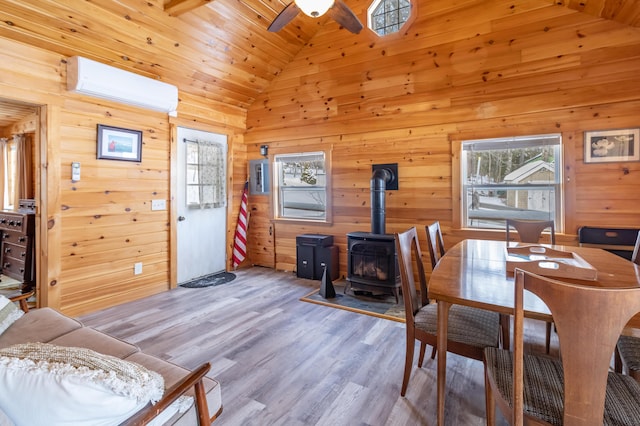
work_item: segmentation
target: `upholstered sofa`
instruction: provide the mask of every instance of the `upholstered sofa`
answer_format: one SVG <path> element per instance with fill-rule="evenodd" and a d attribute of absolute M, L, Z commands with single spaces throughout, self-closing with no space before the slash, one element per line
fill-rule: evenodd
<path fill-rule="evenodd" d="M 210 424 L 222 411 L 220 384 L 215 380 L 205 375 L 209 370 L 209 364 L 205 363 L 198 369 L 191 371 L 143 352 L 138 347 L 86 326 L 78 321 L 49 308 L 40 308 L 28 312 L 12 322 L 0 336 L 0 351 L 4 352 L 27 343 L 38 342 L 58 348 L 87 348 L 89 352 L 103 354 L 108 356 L 134 363 L 160 375 L 164 381 L 164 396 L 156 403 L 147 405 L 127 420 L 124 424 L 145 424 L 159 412 L 163 425 L 185 425 Z M 181 411 L 171 410 L 175 406 L 173 402 L 181 397 L 185 401 Z M 42 408 L 41 402 L 32 399 L 30 409 L 37 410 Z M 6 389 L 0 389 L 0 393 L 5 393 Z M 57 391 L 56 398 L 62 393 Z M 184 397 L 191 394 L 194 398 Z M 170 411 L 171 417 L 166 419 Z M 3 381 L 0 386 L 6 386 Z M 43 386 L 33 386 L 39 388 Z"/>

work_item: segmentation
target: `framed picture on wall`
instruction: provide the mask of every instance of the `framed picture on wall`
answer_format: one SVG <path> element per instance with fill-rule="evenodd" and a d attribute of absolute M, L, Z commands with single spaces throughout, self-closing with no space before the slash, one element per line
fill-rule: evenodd
<path fill-rule="evenodd" d="M 97 128 L 97 158 L 102 159 L 117 160 L 141 162 L 142 131 L 126 129 L 99 124 Z"/>
<path fill-rule="evenodd" d="M 597 131 L 586 131 L 584 135 L 584 146 L 585 150 L 584 161 L 586 163 L 619 162 L 632 161 L 640 161 L 639 143 L 640 137 L 640 129 L 628 129 Z"/>

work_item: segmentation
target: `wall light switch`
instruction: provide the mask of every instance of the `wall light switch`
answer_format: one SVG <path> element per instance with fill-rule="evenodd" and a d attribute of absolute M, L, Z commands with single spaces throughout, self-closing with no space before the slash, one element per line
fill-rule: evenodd
<path fill-rule="evenodd" d="M 72 170 L 71 177 L 72 182 L 76 182 L 80 180 L 80 170 L 81 170 L 79 162 L 72 162 L 71 166 Z"/>
<path fill-rule="evenodd" d="M 138 262 L 134 264 L 134 275 L 137 275 L 142 274 L 142 262 Z"/>
<path fill-rule="evenodd" d="M 166 200 L 162 199 L 158 199 L 160 200 L 152 200 L 151 209 L 152 210 L 154 211 L 159 210 L 166 210 Z"/>

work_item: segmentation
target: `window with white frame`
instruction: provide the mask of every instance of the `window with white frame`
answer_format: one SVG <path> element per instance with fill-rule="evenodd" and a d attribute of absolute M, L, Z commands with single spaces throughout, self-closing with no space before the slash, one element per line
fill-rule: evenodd
<path fill-rule="evenodd" d="M 370 29 L 380 36 L 382 36 L 398 32 L 409 19 L 412 11 L 412 4 L 411 0 L 375 0 L 368 9 L 368 25 Z"/>
<path fill-rule="evenodd" d="M 557 230 L 560 226 L 561 210 L 561 136 L 556 134 L 464 141 L 462 145 L 461 165 L 462 179 L 462 226 L 470 228 L 485 228 L 505 229 L 505 219 L 554 220 Z"/>
<path fill-rule="evenodd" d="M 315 221 L 327 221 L 327 193 L 328 189 L 327 182 L 327 164 L 325 152 L 305 152 L 303 153 L 280 154 L 274 156 L 274 178 L 275 190 L 272 191 L 274 198 L 275 217 L 281 219 L 291 219 Z"/>

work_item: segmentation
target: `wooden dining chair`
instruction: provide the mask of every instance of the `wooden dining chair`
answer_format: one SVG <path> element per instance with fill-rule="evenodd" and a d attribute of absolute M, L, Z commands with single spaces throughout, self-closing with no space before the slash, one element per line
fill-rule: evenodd
<path fill-rule="evenodd" d="M 431 224 L 425 226 L 427 239 L 429 250 L 432 269 L 436 266 L 439 260 L 445 253 L 444 243 L 439 221 L 436 221 Z"/>
<path fill-rule="evenodd" d="M 428 290 L 419 242 L 416 228 L 413 227 L 404 232 L 395 234 L 395 241 L 406 313 L 406 353 L 404 373 L 401 395 L 405 395 L 411 373 L 416 339 L 421 342 L 418 368 L 422 368 L 426 345 L 430 345 L 435 348 L 437 341 L 437 303 L 429 303 L 428 297 L 418 297 L 416 283 L 418 284 L 421 294 L 428 295 Z M 498 313 L 460 305 L 453 305 L 450 310 L 448 322 L 448 332 L 447 351 L 481 361 L 484 348 L 488 346 L 498 347 L 499 341 L 500 326 Z M 417 270 L 417 277 L 413 272 Z"/>
<path fill-rule="evenodd" d="M 495 403 L 511 424 L 594 425 L 640 425 L 640 384 L 631 377 L 609 371 L 610 361 L 618 337 L 630 318 L 640 311 L 640 288 L 612 288 L 581 285 L 549 279 L 516 269 L 514 299 L 514 352 L 489 347 L 484 352 L 487 425 L 495 424 Z M 543 355 L 524 354 L 524 289 L 534 293 L 546 303 L 554 318 L 561 346 L 562 358 L 558 359 Z"/>
<path fill-rule="evenodd" d="M 640 382 L 640 338 L 633 336 L 621 335 L 618 340 L 616 347 L 615 358 L 615 371 L 619 373 L 626 371 L 629 376 L 633 377 L 636 381 Z"/>
<path fill-rule="evenodd" d="M 510 219 L 506 219 L 506 239 L 507 243 L 511 241 L 510 236 L 510 229 L 512 228 L 516 229 L 518 235 L 521 242 L 528 243 L 538 243 L 545 229 L 550 229 L 550 240 L 551 244 L 555 244 L 555 226 L 553 220 L 545 221 L 522 220 Z"/>
<path fill-rule="evenodd" d="M 538 243 L 545 229 L 550 229 L 550 240 L 551 244 L 555 244 L 555 228 L 554 221 L 538 221 L 526 220 L 506 219 L 506 242 L 510 243 L 510 229 L 512 228 L 516 229 L 521 242 L 528 243 Z M 546 333 L 545 338 L 545 350 L 547 354 L 550 352 L 550 347 L 552 327 L 553 323 L 547 321 L 545 329 Z"/>
<path fill-rule="evenodd" d="M 621 335 L 616 346 L 615 359 L 615 371 L 620 373 L 625 369 L 636 381 L 640 382 L 640 338 L 633 336 Z M 638 232 L 634 249 L 631 259 L 635 264 L 640 265 L 640 257 L 639 253 L 640 249 L 640 232 Z"/>

